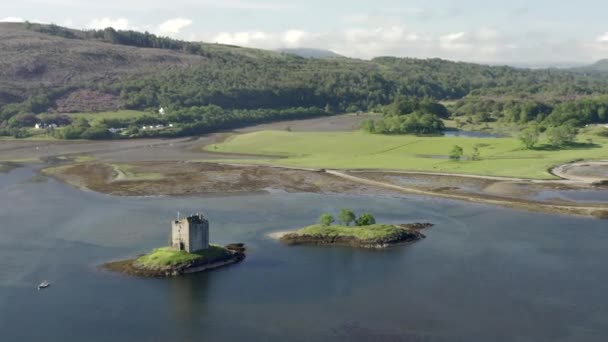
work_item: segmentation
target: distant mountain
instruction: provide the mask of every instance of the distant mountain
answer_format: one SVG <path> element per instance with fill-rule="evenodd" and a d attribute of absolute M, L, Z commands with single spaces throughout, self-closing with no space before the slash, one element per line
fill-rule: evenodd
<path fill-rule="evenodd" d="M 343 58 L 345 57 L 334 52 L 329 50 L 309 48 L 287 48 L 283 49 L 280 49 L 277 51 L 290 54 L 306 58 Z"/>
<path fill-rule="evenodd" d="M 532 97 L 559 100 L 573 98 L 580 94 L 608 94 L 608 76 L 602 73 L 590 76 L 567 70 L 535 70 L 428 59 L 378 57 L 371 60 L 351 59 L 326 50 L 312 49 L 285 49 L 279 52 L 233 46 L 176 40 L 144 32 L 105 30 L 75 30 L 54 25 L 6 23 L 0 23 L 0 128 L 14 116 L 23 113 L 105 111 L 121 108 L 144 110 L 161 107 L 188 108 L 213 104 L 222 108 L 241 109 L 329 108 L 339 112 L 373 108 L 390 103 L 396 95 L 437 99 L 460 99 L 468 95 L 492 99 L 522 98 L 527 101 Z M 608 61 L 599 64 L 608 66 Z"/>
<path fill-rule="evenodd" d="M 601 73 L 608 72 L 608 59 L 603 59 L 589 65 L 571 69 L 572 70 L 577 71 L 590 72 L 594 72 Z"/>
<path fill-rule="evenodd" d="M 608 59 L 603 59 L 587 67 L 589 69 L 594 70 L 592 71 L 608 72 Z"/>

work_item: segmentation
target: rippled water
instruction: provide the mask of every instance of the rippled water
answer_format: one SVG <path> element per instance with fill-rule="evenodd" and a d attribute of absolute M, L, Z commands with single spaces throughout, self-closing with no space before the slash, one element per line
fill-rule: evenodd
<path fill-rule="evenodd" d="M 599 189 L 597 190 L 552 190 L 542 191 L 535 196 L 533 196 L 533 200 L 541 200 L 541 201 L 553 199 L 559 199 L 564 200 L 581 202 L 598 203 L 608 203 L 608 189 Z"/>
<path fill-rule="evenodd" d="M 34 171 L 22 168 L 0 176 L 0 332 L 2 341 L 28 341 L 38 339 L 48 341 L 219 341 L 239 339 L 249 341 L 371 341 L 605 341 L 608 337 L 608 302 L 606 261 L 608 257 L 608 231 L 606 221 L 528 213 L 488 206 L 417 197 L 354 196 L 274 193 L 269 195 L 210 198 L 121 198 L 78 191 L 55 181 L 29 182 Z M 99 271 L 95 266 L 108 260 L 133 256 L 167 242 L 169 221 L 178 210 L 184 213 L 203 209 L 211 220 L 211 238 L 215 243 L 244 242 L 249 246 L 248 257 L 242 264 L 221 270 L 174 279 L 141 279 Z M 305 225 L 324 211 L 337 211 L 343 207 L 374 212 L 381 222 L 431 221 L 437 224 L 420 243 L 382 251 L 351 250 L 346 248 L 288 247 L 266 238 L 266 233 Z M 36 291 L 35 286 L 45 278 L 53 283 L 48 290 Z"/>

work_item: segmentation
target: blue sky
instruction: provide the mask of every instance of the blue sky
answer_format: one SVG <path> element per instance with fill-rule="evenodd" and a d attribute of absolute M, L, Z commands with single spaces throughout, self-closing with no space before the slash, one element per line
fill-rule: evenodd
<path fill-rule="evenodd" d="M 451 1 L 445 0 L 408 1 L 382 0 L 367 1 L 355 0 L 320 1 L 230 0 L 174 0 L 170 1 L 116 0 L 91 1 L 79 0 L 0 0 L 0 21 L 26 20 L 58 24 L 78 28 L 101 28 L 112 26 L 118 29 L 146 30 L 159 34 L 183 39 L 225 43 L 272 49 L 286 47 L 311 47 L 329 49 L 348 56 L 362 58 L 386 55 L 417 57 L 439 57 L 448 59 L 492 63 L 540 65 L 586 63 L 608 56 L 608 20 L 604 19 L 608 11 L 608 1 L 592 0 L 567 1 L 531 0 L 492 1 L 470 0 Z"/>

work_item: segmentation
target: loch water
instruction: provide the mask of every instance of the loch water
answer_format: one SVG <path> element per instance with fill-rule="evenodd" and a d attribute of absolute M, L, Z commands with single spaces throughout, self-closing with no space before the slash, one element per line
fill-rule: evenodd
<path fill-rule="evenodd" d="M 27 166 L 0 175 L 0 341 L 7 341 L 329 341 L 608 341 L 608 224 L 602 220 L 524 212 L 491 206 L 413 196 L 291 194 L 276 192 L 264 195 L 209 197 L 117 197 L 78 190 L 52 179 L 44 181 L 35 178 L 35 168 Z M 243 263 L 224 269 L 172 279 L 144 279 L 101 271 L 98 265 L 108 261 L 136 256 L 168 242 L 169 222 L 176 214 L 203 211 L 211 221 L 211 241 L 221 244 L 245 242 L 249 255 Z M 268 233 L 307 225 L 323 212 L 336 212 L 343 207 L 375 213 L 381 223 L 433 222 L 436 226 L 425 232 L 428 238 L 417 243 L 381 251 L 318 247 L 287 247 L 267 237 Z M 43 279 L 51 282 L 49 289 L 37 291 L 36 287 Z"/>

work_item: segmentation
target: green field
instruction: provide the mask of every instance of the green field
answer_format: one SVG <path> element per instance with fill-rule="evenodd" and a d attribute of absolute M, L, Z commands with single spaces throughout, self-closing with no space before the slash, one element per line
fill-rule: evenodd
<path fill-rule="evenodd" d="M 337 225 L 325 226 L 318 224 L 297 230 L 295 233 L 303 235 L 320 236 L 335 236 L 354 237 L 363 240 L 387 238 L 403 230 L 399 228 L 393 225 L 383 224 L 377 224 L 366 226 L 347 226 Z"/>
<path fill-rule="evenodd" d="M 548 171 L 551 167 L 576 160 L 608 159 L 608 139 L 589 135 L 580 135 L 578 140 L 585 142 L 572 147 L 556 151 L 544 145 L 534 150 L 525 150 L 516 138 L 419 137 L 408 135 L 397 136 L 377 135 L 360 132 L 306 132 L 262 131 L 233 136 L 222 143 L 208 146 L 207 149 L 214 152 L 268 155 L 269 159 L 244 161 L 250 163 L 269 164 L 300 167 L 346 169 L 388 169 L 439 172 L 543 179 L 554 178 Z M 481 161 L 451 161 L 446 158 L 454 144 L 463 147 L 466 156 L 472 153 L 474 146 L 478 145 Z M 592 145 L 587 142 L 590 137 L 594 140 Z M 243 163 L 243 159 L 231 161 Z"/>
<path fill-rule="evenodd" d="M 194 253 L 188 253 L 184 251 L 180 251 L 167 247 L 155 249 L 154 251 L 149 254 L 139 257 L 135 262 L 136 266 L 147 268 L 154 268 L 179 265 L 188 263 L 194 261 L 205 261 L 210 263 L 212 262 L 224 260 L 232 256 L 231 252 L 222 247 L 212 245 L 209 249 Z"/>

